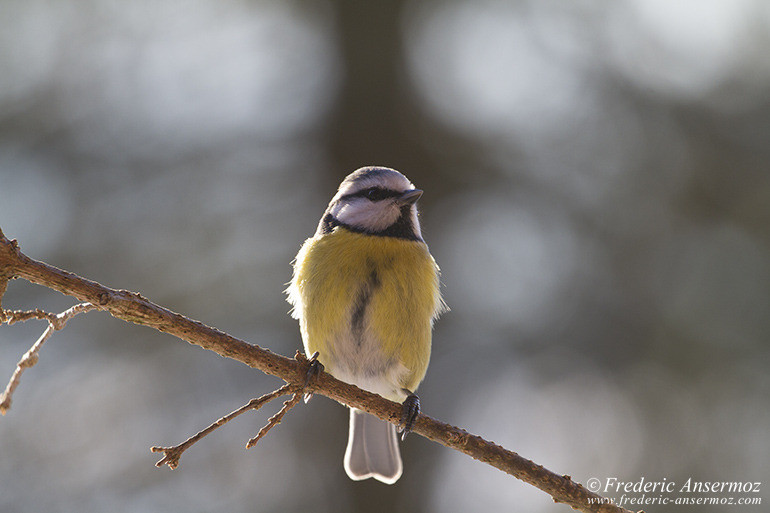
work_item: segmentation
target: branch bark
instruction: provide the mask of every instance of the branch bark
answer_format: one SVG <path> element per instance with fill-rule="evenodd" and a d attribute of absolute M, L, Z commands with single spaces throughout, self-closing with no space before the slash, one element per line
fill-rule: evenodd
<path fill-rule="evenodd" d="M 96 309 L 105 311 L 118 319 L 153 328 L 280 378 L 298 389 L 304 387 L 309 364 L 306 359 L 291 359 L 236 338 L 214 328 L 153 303 L 138 293 L 110 288 L 28 257 L 21 252 L 15 240 L 8 240 L 0 231 L 0 285 L 7 279 L 21 278 L 33 283 L 44 286 L 93 305 Z M 567 475 L 559 475 L 509 450 L 459 428 L 421 414 L 415 422 L 412 432 L 448 447 L 459 451 L 528 483 L 551 495 L 554 501 L 565 503 L 580 511 L 596 513 L 631 513 L 613 504 L 574 481 Z M 399 424 L 402 406 L 339 380 L 322 371 L 309 386 L 309 391 L 326 396 L 348 406 L 360 409 L 392 423 Z"/>

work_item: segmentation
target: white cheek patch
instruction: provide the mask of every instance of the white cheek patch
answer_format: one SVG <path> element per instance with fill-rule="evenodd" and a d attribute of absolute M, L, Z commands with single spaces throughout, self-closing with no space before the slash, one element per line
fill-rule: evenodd
<path fill-rule="evenodd" d="M 398 206 L 392 200 L 385 200 L 373 202 L 363 198 L 354 198 L 345 202 L 338 202 L 331 208 L 331 214 L 339 221 L 344 224 L 354 227 L 372 231 L 379 231 L 384 230 L 396 222 L 400 214 Z"/>

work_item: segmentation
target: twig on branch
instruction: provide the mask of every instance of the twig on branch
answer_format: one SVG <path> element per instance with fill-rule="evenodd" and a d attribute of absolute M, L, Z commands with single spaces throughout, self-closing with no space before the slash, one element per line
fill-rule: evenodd
<path fill-rule="evenodd" d="M 4 274 L 0 274 L 0 325 L 6 322 L 7 319 L 5 311 L 2 306 L 2 299 L 7 289 L 7 287 L 10 277 Z M 2 232 L 0 230 L 0 236 L 2 236 Z M 2 271 L 2 268 L 0 268 L 0 271 Z"/>
<path fill-rule="evenodd" d="M 252 410 L 256 410 L 274 399 L 283 395 L 289 394 L 297 388 L 290 384 L 286 384 L 275 391 L 253 399 L 243 406 L 219 419 L 209 426 L 186 440 L 180 444 L 172 447 L 164 447 L 154 446 L 149 449 L 153 452 L 161 452 L 165 453 L 163 458 L 154 464 L 159 467 L 166 463 L 171 469 L 177 468 L 182 453 L 201 439 L 226 423 L 247 411 Z"/>
<path fill-rule="evenodd" d="M 13 394 L 20 382 L 21 376 L 25 369 L 34 366 L 38 361 L 41 347 L 55 331 L 62 329 L 71 318 L 80 313 L 86 312 L 95 308 L 92 304 L 85 302 L 74 306 L 58 314 L 54 314 L 37 309 L 29 311 L 3 311 L 3 316 L 9 324 L 34 319 L 46 319 L 49 323 L 44 332 L 19 361 L 4 391 L 0 396 L 0 414 L 5 415 L 10 408 Z"/>
<path fill-rule="evenodd" d="M 25 322 L 29 320 L 40 320 L 44 319 L 52 323 L 56 322 L 56 314 L 44 311 L 40 309 L 36 309 L 32 310 L 3 310 L 2 314 L 5 322 L 9 325 L 12 325 L 19 322 Z"/>
<path fill-rule="evenodd" d="M 291 409 L 299 403 L 302 398 L 302 394 L 301 391 L 296 391 L 290 400 L 285 401 L 281 409 L 274 415 L 268 419 L 268 423 L 263 427 L 260 430 L 257 435 L 249 440 L 246 445 L 246 449 L 250 449 L 275 426 L 280 423 L 284 415 Z"/>
<path fill-rule="evenodd" d="M 137 293 L 109 288 L 71 273 L 32 259 L 21 253 L 16 242 L 6 239 L 0 230 L 0 276 L 19 278 L 53 289 L 82 301 L 89 302 L 117 318 L 156 329 L 278 377 L 300 390 L 305 384 L 310 364 L 305 358 L 291 359 L 236 338 L 153 303 Z M 464 430 L 420 414 L 413 427 L 412 432 L 489 464 L 548 493 L 555 502 L 563 502 L 580 511 L 598 513 L 631 513 L 587 489 L 567 476 L 559 475 L 511 451 Z M 389 422 L 398 424 L 401 416 L 401 405 L 338 380 L 322 371 L 308 386 L 308 391 L 326 396 L 350 407 L 357 408 Z"/>

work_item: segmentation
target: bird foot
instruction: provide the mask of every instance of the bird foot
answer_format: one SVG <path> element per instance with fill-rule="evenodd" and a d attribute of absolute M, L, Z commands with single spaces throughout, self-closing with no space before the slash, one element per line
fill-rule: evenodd
<path fill-rule="evenodd" d="M 420 411 L 420 404 L 419 397 L 410 391 L 405 390 L 409 394 L 408 395 L 402 404 L 402 411 L 399 434 L 402 441 L 406 438 L 407 434 L 411 431 L 414 424 Z"/>
<path fill-rule="evenodd" d="M 315 381 L 324 369 L 324 366 L 318 360 L 319 352 L 317 351 L 309 358 L 309 366 L 307 371 L 303 388 L 306 389 Z M 313 395 L 312 391 L 306 391 L 303 397 L 305 403 L 309 402 Z"/>

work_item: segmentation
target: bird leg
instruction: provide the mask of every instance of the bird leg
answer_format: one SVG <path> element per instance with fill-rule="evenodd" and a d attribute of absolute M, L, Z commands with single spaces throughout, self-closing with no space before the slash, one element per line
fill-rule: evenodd
<path fill-rule="evenodd" d="M 318 360 L 319 352 L 317 351 L 309 358 L 309 366 L 307 371 L 303 388 L 306 389 L 315 381 L 324 369 L 324 366 Z M 307 403 L 312 398 L 313 392 L 304 392 L 304 402 Z"/>
<path fill-rule="evenodd" d="M 402 405 L 402 413 L 400 423 L 400 428 L 399 432 L 401 440 L 403 441 L 412 428 L 420 411 L 420 404 L 419 397 L 414 393 L 407 389 L 402 390 L 408 394 Z"/>

